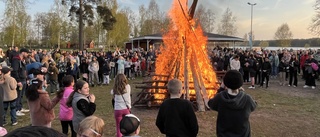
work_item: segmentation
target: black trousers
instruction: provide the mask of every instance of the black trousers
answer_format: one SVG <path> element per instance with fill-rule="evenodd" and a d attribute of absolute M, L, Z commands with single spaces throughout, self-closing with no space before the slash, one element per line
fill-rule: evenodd
<path fill-rule="evenodd" d="M 295 85 L 296 87 L 298 82 L 297 81 L 297 70 L 290 70 L 289 76 L 290 75 L 289 81 L 289 85 L 292 85 L 292 81 L 294 86 Z"/>
<path fill-rule="evenodd" d="M 63 87 L 62 80 L 65 75 L 66 77 L 66 73 L 59 73 L 58 76 L 59 87 Z"/>
<path fill-rule="evenodd" d="M 260 83 L 260 86 L 263 86 L 264 82 L 263 84 L 264 79 L 266 79 L 266 87 L 268 87 L 269 83 L 268 85 L 269 79 L 269 73 L 267 72 L 262 72 L 262 79 Z"/>
<path fill-rule="evenodd" d="M 306 78 L 305 85 L 310 86 L 316 86 L 315 83 L 315 76 L 312 76 L 312 73 L 307 73 L 306 71 Z"/>
<path fill-rule="evenodd" d="M 73 126 L 72 121 L 61 121 L 62 131 L 63 134 L 68 135 L 68 124 L 70 126 L 71 136 L 72 137 L 77 137 L 77 135 L 75 131 L 73 130 Z"/>
<path fill-rule="evenodd" d="M 255 77 L 255 84 L 259 84 L 264 81 L 261 81 L 261 71 L 257 71 Z"/>

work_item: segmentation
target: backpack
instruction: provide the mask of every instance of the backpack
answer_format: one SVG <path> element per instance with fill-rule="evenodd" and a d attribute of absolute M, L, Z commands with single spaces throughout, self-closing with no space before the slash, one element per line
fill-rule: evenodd
<path fill-rule="evenodd" d="M 318 69 L 318 65 L 312 62 L 311 65 L 312 69 L 315 71 L 319 70 Z"/>

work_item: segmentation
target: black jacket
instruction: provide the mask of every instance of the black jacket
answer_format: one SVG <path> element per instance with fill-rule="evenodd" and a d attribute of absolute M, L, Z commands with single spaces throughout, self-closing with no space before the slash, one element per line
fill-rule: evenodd
<path fill-rule="evenodd" d="M 272 70 L 271 63 L 268 61 L 267 63 L 266 61 L 262 63 L 261 68 L 262 72 L 265 72 L 269 74 L 271 73 L 271 68 Z"/>
<path fill-rule="evenodd" d="M 26 81 L 26 65 L 20 58 L 20 56 L 16 56 L 12 58 L 12 61 L 11 66 L 13 70 L 12 69 L 11 76 L 16 79 L 17 82 Z"/>
<path fill-rule="evenodd" d="M 217 136 L 220 137 L 250 137 L 251 135 L 249 119 L 250 113 L 255 110 L 257 104 L 256 103 L 251 97 L 251 96 L 241 91 L 235 96 L 228 94 L 227 90 L 226 90 L 217 94 L 214 98 L 209 100 L 208 104 L 210 108 L 217 111 L 218 113 L 217 123 L 216 128 Z"/>

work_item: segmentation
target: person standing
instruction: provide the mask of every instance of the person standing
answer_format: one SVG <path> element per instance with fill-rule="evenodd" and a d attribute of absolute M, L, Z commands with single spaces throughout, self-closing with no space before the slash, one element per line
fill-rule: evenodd
<path fill-rule="evenodd" d="M 262 81 L 260 83 L 260 87 L 263 87 L 264 81 L 266 78 L 266 88 L 268 88 L 269 84 L 269 76 L 271 72 L 272 67 L 271 66 L 270 61 L 269 63 L 269 58 L 267 57 L 263 58 L 266 60 L 262 63 L 261 67 L 262 75 Z"/>
<path fill-rule="evenodd" d="M 75 89 L 70 95 L 68 99 L 67 104 L 68 107 L 72 107 L 73 111 L 73 119 L 72 117 L 73 130 L 77 133 L 78 133 L 79 125 L 80 122 L 87 117 L 93 115 L 96 109 L 95 98 L 95 96 L 89 92 L 89 84 L 86 82 L 82 80 L 79 80 L 76 82 Z"/>
<path fill-rule="evenodd" d="M 295 54 L 291 56 L 291 59 L 289 63 L 290 67 L 289 65 L 289 85 L 287 86 L 292 86 L 292 81 L 293 83 L 293 87 L 297 87 L 297 85 L 298 81 L 297 76 L 299 65 L 299 61 L 296 55 Z"/>
<path fill-rule="evenodd" d="M 310 54 L 308 59 L 305 62 L 305 70 L 306 76 L 305 74 L 306 78 L 305 85 L 304 84 L 303 88 L 307 88 L 311 86 L 312 89 L 315 89 L 316 85 L 315 80 L 318 74 L 317 75 L 317 70 L 314 70 L 313 66 L 312 68 L 312 63 L 314 63 L 316 65 L 319 63 L 314 59 L 312 54 Z"/>
<path fill-rule="evenodd" d="M 271 78 L 272 78 L 276 79 L 278 74 L 279 59 L 278 54 L 277 55 L 276 51 L 273 51 L 271 56 L 269 58 L 270 64 L 271 62 L 272 69 L 271 74 Z"/>
<path fill-rule="evenodd" d="M 7 67 L 2 67 L 1 72 L 3 76 L 2 77 L 0 83 L 0 88 L 1 86 L 0 92 L 1 96 L 3 92 L 3 97 L 1 98 L 0 99 L 3 99 L 3 106 L 1 110 L 4 110 L 3 120 L 0 121 L 0 123 L 4 122 L 4 126 L 5 125 L 7 124 L 6 119 L 6 113 L 9 107 L 10 107 L 10 112 L 11 122 L 13 126 L 17 124 L 16 107 L 17 92 L 16 87 L 17 89 L 17 84 L 16 80 L 12 77 L 10 76 L 11 72 L 12 69 Z M 0 124 L 1 127 L 2 125 L 3 124 Z"/>
<path fill-rule="evenodd" d="M 182 82 L 177 79 L 173 79 L 168 82 L 167 87 L 168 91 L 170 94 L 170 99 L 166 100 L 161 104 L 156 120 L 156 125 L 162 134 L 164 134 L 168 137 L 172 136 L 175 137 L 196 137 L 198 133 L 199 128 L 196 116 L 191 102 L 180 98 L 182 94 Z"/>
<path fill-rule="evenodd" d="M 251 132 L 249 118 L 251 113 L 256 109 L 257 103 L 253 100 L 251 96 L 240 90 L 243 83 L 242 75 L 237 71 L 231 70 L 226 73 L 224 77 L 223 82 L 227 88 L 225 90 L 219 93 L 213 98 L 209 100 L 208 105 L 211 109 L 217 111 L 218 115 L 216 125 L 216 133 L 218 137 L 232 136 L 247 137 L 251 137 Z"/>
<path fill-rule="evenodd" d="M 119 59 L 118 59 L 116 64 L 118 65 L 117 70 L 118 70 L 118 74 L 124 74 L 124 72 L 125 66 L 124 68 L 125 62 L 124 57 L 120 56 Z"/>
<path fill-rule="evenodd" d="M 88 67 L 89 73 L 89 82 L 92 86 L 93 88 L 95 84 L 94 80 L 96 80 L 97 83 L 100 84 L 99 81 L 98 70 L 99 72 L 99 62 L 97 61 L 97 57 L 94 56 L 92 61 L 90 63 Z"/>
<path fill-rule="evenodd" d="M 63 94 L 62 98 L 60 100 L 60 105 L 59 118 L 61 123 L 62 131 L 64 134 L 68 135 L 68 126 L 70 126 L 71 132 L 71 137 L 75 137 L 77 136 L 73 128 L 72 120 L 73 116 L 73 110 L 72 108 L 67 106 L 67 101 L 71 93 L 73 92 L 74 80 L 73 76 L 69 75 L 66 75 L 62 80 L 62 82 L 64 86 L 64 88 L 60 90 L 57 94 Z"/>
<path fill-rule="evenodd" d="M 18 87 L 17 88 L 18 97 L 17 98 L 17 104 L 16 111 L 17 109 L 16 115 L 18 116 L 22 116 L 26 115 L 24 113 L 29 111 L 28 109 L 24 109 L 23 106 L 22 100 L 25 93 L 26 87 L 27 85 L 26 80 L 27 78 L 26 73 L 27 75 L 26 69 L 26 65 L 25 60 L 28 56 L 29 50 L 24 48 L 20 49 L 20 54 L 16 55 L 18 56 L 13 56 L 12 59 L 11 66 L 13 70 L 12 69 L 11 75 L 17 82 Z"/>
<path fill-rule="evenodd" d="M 131 88 L 125 75 L 123 74 L 118 74 L 115 79 L 114 85 L 112 91 L 111 89 L 111 94 L 113 95 L 115 103 L 114 104 L 114 116 L 116 121 L 116 125 L 117 137 L 122 137 L 122 135 L 120 131 L 120 122 L 122 118 L 123 115 L 130 114 L 131 104 Z"/>

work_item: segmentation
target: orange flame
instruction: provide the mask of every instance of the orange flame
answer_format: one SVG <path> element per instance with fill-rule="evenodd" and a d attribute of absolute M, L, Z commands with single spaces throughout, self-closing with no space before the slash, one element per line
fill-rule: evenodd
<path fill-rule="evenodd" d="M 169 12 L 169 17 L 172 19 L 168 31 L 163 35 L 164 45 L 160 49 L 160 53 L 157 58 L 156 62 L 156 68 L 155 73 L 158 75 L 169 75 L 169 79 L 172 79 L 174 77 L 174 73 L 178 73 L 177 78 L 184 82 L 184 65 L 188 65 L 187 66 L 188 72 L 189 88 L 190 86 L 189 95 L 191 96 L 196 94 L 194 89 L 191 88 L 195 86 L 193 83 L 194 81 L 191 67 L 196 70 L 198 77 L 201 77 L 204 85 L 207 89 L 206 91 L 209 98 L 213 97 L 216 93 L 216 89 L 220 86 L 217 84 L 218 80 L 217 81 L 216 75 L 210 63 L 209 57 L 207 53 L 207 37 L 204 36 L 200 25 L 195 27 L 195 21 L 188 16 L 188 11 L 187 0 L 180 0 L 181 4 L 180 6 L 179 0 L 174 0 L 172 8 Z M 163 77 L 156 76 L 152 78 L 155 80 L 167 80 Z M 157 100 L 165 97 L 160 95 L 155 95 L 155 97 Z M 167 90 L 159 90 L 159 93 L 163 93 Z M 188 59 L 187 60 L 187 64 L 184 64 L 184 58 Z M 186 56 L 184 56 L 184 50 L 188 51 L 187 52 Z M 157 85 L 159 86 L 165 86 L 164 85 Z M 193 64 L 190 62 L 194 62 Z"/>

